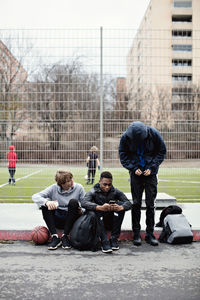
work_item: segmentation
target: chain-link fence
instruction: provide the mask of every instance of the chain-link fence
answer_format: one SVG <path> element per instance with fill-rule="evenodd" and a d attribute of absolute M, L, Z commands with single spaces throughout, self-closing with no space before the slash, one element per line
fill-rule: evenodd
<path fill-rule="evenodd" d="M 0 131 L 0 161 L 2 169 L 7 167 L 6 155 L 9 145 L 14 145 L 18 158 L 18 165 L 30 168 L 40 165 L 64 165 L 68 167 L 84 167 L 89 150 L 94 144 L 99 150 L 98 154 L 102 168 L 122 168 L 118 156 L 118 149 L 120 137 L 132 121 L 140 120 L 160 130 L 167 147 L 167 157 L 164 166 L 186 167 L 192 176 L 191 166 L 197 168 L 200 157 L 200 31 L 180 30 L 146 30 L 97 28 L 93 29 L 65 29 L 1 30 L 0 53 L 0 114 L 1 118 Z M 196 190 L 195 194 L 198 199 L 198 181 L 195 174 L 193 186 Z M 175 183 L 174 189 L 179 185 Z"/>

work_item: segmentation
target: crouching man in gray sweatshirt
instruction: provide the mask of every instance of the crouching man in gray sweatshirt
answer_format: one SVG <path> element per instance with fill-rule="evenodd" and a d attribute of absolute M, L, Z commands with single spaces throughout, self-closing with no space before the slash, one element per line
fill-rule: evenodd
<path fill-rule="evenodd" d="M 43 218 L 52 236 L 51 242 L 48 248 L 49 250 L 53 250 L 57 249 L 61 244 L 63 249 L 67 249 L 71 248 L 70 241 L 68 237 L 74 223 L 82 213 L 81 203 L 84 197 L 85 193 L 84 189 L 82 185 L 74 182 L 72 173 L 66 170 L 59 170 L 56 172 L 55 179 L 56 183 L 48 187 L 44 190 L 40 192 L 33 195 L 32 199 L 42 210 Z M 61 240 L 58 236 L 56 228 L 63 229 L 63 234 Z"/>

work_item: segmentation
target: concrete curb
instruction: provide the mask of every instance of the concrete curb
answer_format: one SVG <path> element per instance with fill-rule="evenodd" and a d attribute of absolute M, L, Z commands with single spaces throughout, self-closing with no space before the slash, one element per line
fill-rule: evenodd
<path fill-rule="evenodd" d="M 31 241 L 31 230 L 0 230 L 0 241 Z M 119 240 L 133 240 L 133 235 L 132 231 L 128 230 L 122 230 L 120 235 Z M 200 241 L 200 230 L 192 230 L 193 234 L 193 241 Z M 157 239 L 158 239 L 159 235 L 160 235 L 161 231 L 155 231 L 154 234 Z M 141 231 L 141 237 L 143 241 L 145 237 L 145 231 Z"/>

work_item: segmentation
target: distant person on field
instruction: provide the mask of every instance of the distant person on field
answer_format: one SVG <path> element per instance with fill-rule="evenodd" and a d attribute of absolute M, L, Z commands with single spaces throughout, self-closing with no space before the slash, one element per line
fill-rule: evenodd
<path fill-rule="evenodd" d="M 87 158 L 86 163 L 88 167 L 87 182 L 87 184 L 93 184 L 94 182 L 96 172 L 96 168 L 100 169 L 100 164 L 97 153 L 98 149 L 96 146 L 92 146 L 89 153 Z"/>
<path fill-rule="evenodd" d="M 125 194 L 116 188 L 112 184 L 113 178 L 110 172 L 105 171 L 101 173 L 99 183 L 95 184 L 93 188 L 88 192 L 86 194 L 82 203 L 82 206 L 87 210 L 95 211 L 96 216 L 98 221 L 99 233 L 101 241 L 102 248 L 102 252 L 109 253 L 120 248 L 117 240 L 120 235 L 122 222 L 123 222 L 125 211 L 131 209 L 132 204 L 127 198 Z M 109 242 L 106 232 L 106 230 L 111 230 L 111 235 Z"/>
<path fill-rule="evenodd" d="M 72 173 L 66 170 L 57 170 L 55 177 L 56 184 L 51 185 L 41 192 L 37 193 L 32 196 L 33 201 L 40 206 L 42 210 L 43 218 L 52 236 L 52 240 L 48 248 L 49 250 L 53 250 L 57 249 L 61 244 L 63 249 L 67 249 L 71 248 L 70 241 L 68 237 L 74 223 L 79 217 L 82 213 L 81 203 L 84 197 L 85 193 L 84 189 L 82 185 L 74 182 Z M 57 229 L 63 229 L 62 239 L 58 238 Z"/>
<path fill-rule="evenodd" d="M 141 245 L 140 229 L 141 229 L 140 223 L 141 213 L 142 197 L 143 191 L 145 191 L 146 213 L 146 234 L 145 238 L 146 242 L 154 246 L 159 245 L 153 234 L 155 221 L 155 202 L 157 194 L 157 175 L 159 166 L 164 159 L 166 152 L 166 147 L 162 137 L 159 131 L 152 127 L 148 126 L 141 122 L 137 121 L 130 124 L 127 130 L 122 135 L 119 147 L 119 155 L 121 163 L 130 173 L 131 192 L 133 201 L 132 212 L 132 227 L 134 236 L 133 243 L 138 246 Z"/>
<path fill-rule="evenodd" d="M 12 181 L 13 185 L 15 185 L 15 181 L 14 177 L 16 170 L 17 155 L 15 151 L 15 146 L 11 145 L 9 147 L 9 151 L 7 153 L 8 169 L 10 176 L 10 177 L 8 181 L 9 186 L 10 185 Z"/>

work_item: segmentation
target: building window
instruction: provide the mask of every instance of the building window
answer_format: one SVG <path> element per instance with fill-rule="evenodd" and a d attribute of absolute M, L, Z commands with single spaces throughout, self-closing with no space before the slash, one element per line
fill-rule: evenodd
<path fill-rule="evenodd" d="M 192 74 L 173 74 L 172 77 L 172 81 L 178 82 L 177 81 L 181 82 L 185 82 L 192 81 Z"/>
<path fill-rule="evenodd" d="M 191 8 L 192 6 L 192 1 L 174 1 L 173 3 L 173 7 L 176 8 Z"/>
<path fill-rule="evenodd" d="M 182 51 L 191 52 L 192 50 L 192 45 L 185 45 L 179 44 L 181 45 L 177 44 L 179 45 L 172 45 L 173 52 L 174 51 Z"/>
<path fill-rule="evenodd" d="M 179 37 L 181 38 L 186 37 L 192 37 L 192 30 L 172 30 L 172 37 L 176 38 L 180 38 Z"/>
<path fill-rule="evenodd" d="M 190 59 L 173 59 L 172 62 L 172 66 L 179 66 L 183 67 L 187 66 L 185 67 L 192 66 L 192 60 Z"/>
<path fill-rule="evenodd" d="M 172 22 L 175 23 L 179 22 L 184 23 L 191 23 L 192 21 L 192 15 L 173 15 L 172 18 Z"/>

